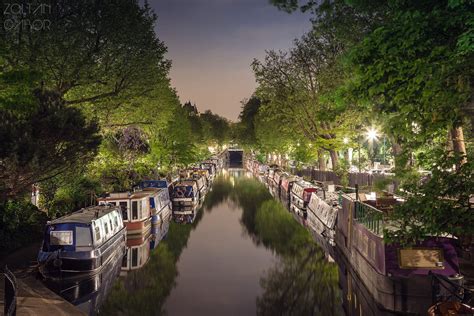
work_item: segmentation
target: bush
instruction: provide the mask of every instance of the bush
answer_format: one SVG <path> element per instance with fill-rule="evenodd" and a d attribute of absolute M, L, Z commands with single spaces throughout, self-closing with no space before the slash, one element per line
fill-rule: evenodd
<path fill-rule="evenodd" d="M 0 206 L 0 253 L 12 250 L 28 244 L 33 241 L 41 239 L 43 228 L 47 220 L 47 217 L 45 213 L 40 211 L 37 207 L 30 203 L 25 201 L 7 201 L 4 205 Z"/>

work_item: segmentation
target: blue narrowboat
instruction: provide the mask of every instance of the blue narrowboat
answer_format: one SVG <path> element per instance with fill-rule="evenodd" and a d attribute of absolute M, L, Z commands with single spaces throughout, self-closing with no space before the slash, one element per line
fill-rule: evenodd
<path fill-rule="evenodd" d="M 180 181 L 175 184 L 174 187 L 172 198 L 173 207 L 181 207 L 185 206 L 189 207 L 190 206 L 192 207 L 198 204 L 199 200 L 199 192 L 196 181 L 190 180 L 186 180 L 184 181 Z"/>
<path fill-rule="evenodd" d="M 46 275 L 57 272 L 94 272 L 98 270 L 102 267 L 120 251 L 122 256 L 125 250 L 126 240 L 126 229 L 123 222 L 120 208 L 116 206 L 106 205 L 85 208 L 73 213 L 48 222 L 45 228 L 44 239 L 38 257 L 38 261 L 40 265 L 40 272 Z"/>

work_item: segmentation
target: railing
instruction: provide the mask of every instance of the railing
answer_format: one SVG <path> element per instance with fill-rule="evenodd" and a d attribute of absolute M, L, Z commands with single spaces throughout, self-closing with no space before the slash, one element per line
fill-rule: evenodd
<path fill-rule="evenodd" d="M 383 215 L 382 211 L 376 209 L 376 208 L 356 200 L 355 205 L 355 219 L 361 224 L 377 235 L 381 236 L 383 232 Z"/>
<path fill-rule="evenodd" d="M 433 304 L 440 302 L 447 301 L 457 301 L 467 305 L 472 306 L 474 295 L 474 291 L 462 285 L 462 282 L 446 277 L 446 276 L 434 274 L 430 271 L 429 275 L 430 274 L 432 278 L 433 298 Z"/>
<path fill-rule="evenodd" d="M 5 266 L 5 270 L 4 274 L 5 278 L 5 286 L 4 309 L 4 314 L 7 316 L 15 316 L 16 314 L 17 287 L 17 283 L 16 278 L 13 273 L 9 270 L 7 266 Z"/>

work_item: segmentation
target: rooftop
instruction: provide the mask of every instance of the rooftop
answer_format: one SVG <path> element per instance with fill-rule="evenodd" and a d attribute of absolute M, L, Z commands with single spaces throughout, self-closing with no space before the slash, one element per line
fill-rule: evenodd
<path fill-rule="evenodd" d="M 94 206 L 82 209 L 78 211 L 73 213 L 56 219 L 48 222 L 51 224 L 70 223 L 78 223 L 89 224 L 93 220 L 101 217 L 117 209 L 115 206 L 105 205 L 99 206 Z"/>

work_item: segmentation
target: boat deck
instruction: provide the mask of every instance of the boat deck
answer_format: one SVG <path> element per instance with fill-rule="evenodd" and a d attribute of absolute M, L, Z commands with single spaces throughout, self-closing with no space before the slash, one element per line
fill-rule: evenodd
<path fill-rule="evenodd" d="M 46 287 L 30 273 L 25 272 L 25 275 L 15 273 L 17 280 L 18 287 L 17 308 L 17 315 L 33 315 L 37 316 L 66 315 L 70 315 L 74 316 L 79 315 L 86 315 L 74 306 L 50 290 Z M 3 312 L 4 308 L 4 276 L 2 272 L 0 275 L 0 311 Z"/>

